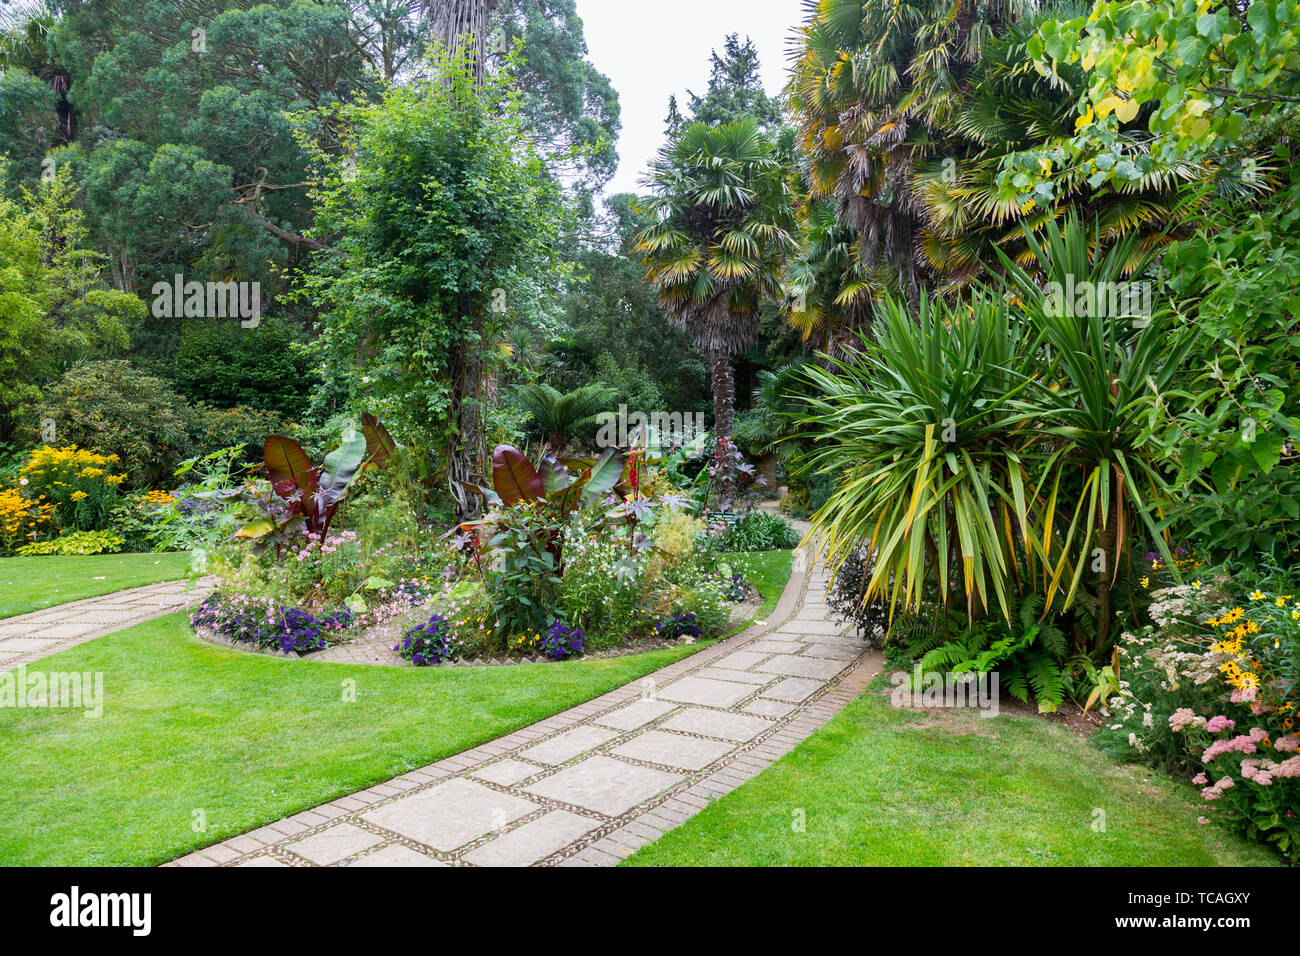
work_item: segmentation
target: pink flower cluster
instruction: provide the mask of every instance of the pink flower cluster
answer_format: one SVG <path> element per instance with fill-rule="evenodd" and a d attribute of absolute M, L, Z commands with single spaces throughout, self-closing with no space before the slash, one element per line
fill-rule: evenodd
<path fill-rule="evenodd" d="M 1205 800 L 1210 801 L 1220 798 L 1223 792 L 1235 785 L 1231 776 L 1225 776 L 1211 786 L 1207 787 L 1202 790 L 1202 796 Z"/>
<path fill-rule="evenodd" d="M 1179 708 L 1168 719 L 1171 731 L 1177 733 L 1189 728 L 1197 729 L 1207 726 L 1205 718 L 1198 716 L 1189 708 Z"/>
<path fill-rule="evenodd" d="M 1293 735 L 1287 735 L 1278 739 L 1274 744 L 1274 748 L 1280 752 L 1289 752 L 1293 753 L 1300 749 L 1300 737 Z"/>
<path fill-rule="evenodd" d="M 1256 752 L 1257 746 L 1268 734 L 1263 728 L 1255 727 L 1247 734 L 1228 739 L 1214 741 L 1202 754 L 1203 763 L 1209 763 L 1224 753 L 1237 752 L 1252 754 Z M 1220 718 L 1216 717 L 1210 721 L 1211 725 Z M 1227 721 L 1229 726 L 1233 725 L 1233 721 Z"/>
<path fill-rule="evenodd" d="M 1235 722 L 1223 715 L 1216 715 L 1210 719 L 1206 725 L 1206 729 L 1212 733 L 1217 733 L 1235 728 Z"/>
<path fill-rule="evenodd" d="M 1300 777 L 1300 756 L 1290 758 L 1280 764 L 1266 759 L 1247 759 L 1242 762 L 1241 772 L 1243 777 L 1260 786 L 1270 786 L 1275 778 L 1289 778 Z"/>

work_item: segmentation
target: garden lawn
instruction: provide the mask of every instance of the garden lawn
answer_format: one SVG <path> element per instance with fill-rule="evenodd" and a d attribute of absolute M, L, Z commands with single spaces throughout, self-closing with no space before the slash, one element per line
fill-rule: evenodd
<path fill-rule="evenodd" d="M 1272 854 L 1214 826 L 1196 824 L 1206 805 L 1192 789 L 1147 769 L 1117 763 L 1066 730 L 1040 719 L 1007 716 L 985 719 L 970 711 L 894 711 L 886 698 L 868 691 L 782 760 L 625 861 L 628 866 L 733 866 L 1102 865 L 1115 866 L 1276 864 Z"/>
<path fill-rule="evenodd" d="M 83 556 L 21 556 L 0 558 L 0 619 L 43 609 L 51 606 L 154 583 L 180 579 L 184 576 L 191 559 L 189 552 L 173 553 L 141 553 Z"/>
<path fill-rule="evenodd" d="M 735 567 L 737 573 L 743 574 L 748 582 L 757 589 L 765 602 L 754 613 L 754 620 L 764 621 L 771 614 L 791 574 L 793 565 L 793 550 L 775 550 L 762 552 L 739 552 L 725 556 Z"/>
<path fill-rule="evenodd" d="M 103 716 L 89 719 L 78 710 L 0 708 L 0 865 L 148 865 L 162 862 L 450 756 L 601 695 L 713 643 L 708 642 L 621 657 L 548 664 L 427 669 L 335 664 L 283 659 L 215 647 L 193 637 L 184 614 L 173 614 L 92 641 L 40 661 L 40 671 L 103 672 Z M 197 819 L 206 824 L 203 833 L 191 829 Z"/>

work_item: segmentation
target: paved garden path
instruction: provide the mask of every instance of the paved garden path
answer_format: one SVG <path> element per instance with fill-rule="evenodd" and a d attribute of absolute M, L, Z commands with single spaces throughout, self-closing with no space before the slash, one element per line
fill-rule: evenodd
<path fill-rule="evenodd" d="M 0 673 L 6 672 L 98 637 L 168 613 L 197 605 L 210 592 L 210 584 L 200 582 L 191 587 L 186 579 L 149 585 L 72 602 L 0 620 Z"/>
<path fill-rule="evenodd" d="M 768 621 L 583 705 L 463 753 L 183 857 L 167 866 L 283 866 L 612 865 L 680 823 L 786 754 L 858 694 L 881 668 L 881 658 L 834 620 L 824 600 L 827 574 L 820 568 L 808 574 L 797 570 Z"/>

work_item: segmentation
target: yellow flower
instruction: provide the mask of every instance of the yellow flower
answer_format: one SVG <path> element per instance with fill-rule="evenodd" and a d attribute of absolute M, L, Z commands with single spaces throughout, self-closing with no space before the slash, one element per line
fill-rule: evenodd
<path fill-rule="evenodd" d="M 1251 600 L 1261 600 L 1266 598 L 1267 596 L 1263 593 L 1257 590 L 1252 592 L 1249 596 Z"/>
<path fill-rule="evenodd" d="M 79 501 L 84 499 L 88 497 L 87 493 L 78 489 L 77 491 L 74 491 L 70 497 L 72 501 Z"/>

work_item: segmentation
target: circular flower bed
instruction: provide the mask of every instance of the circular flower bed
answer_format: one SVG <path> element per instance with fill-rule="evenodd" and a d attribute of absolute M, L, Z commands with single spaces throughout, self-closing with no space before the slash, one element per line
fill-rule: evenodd
<path fill-rule="evenodd" d="M 351 626 L 354 620 L 353 612 L 345 607 L 326 614 L 313 613 L 297 607 L 282 606 L 271 600 L 242 597 L 230 597 L 218 592 L 208 597 L 190 618 L 196 631 L 210 633 L 236 645 L 242 644 L 286 655 L 301 656 L 325 649 L 335 642 L 338 635 Z"/>

